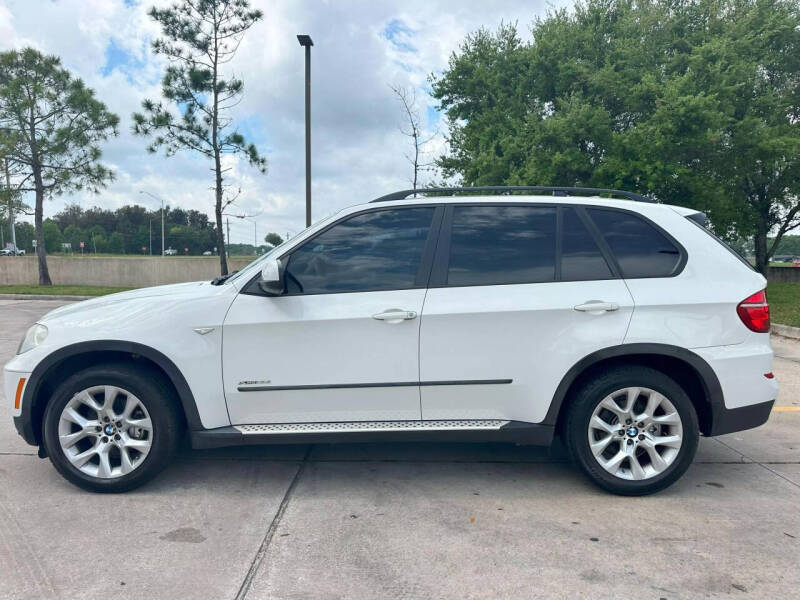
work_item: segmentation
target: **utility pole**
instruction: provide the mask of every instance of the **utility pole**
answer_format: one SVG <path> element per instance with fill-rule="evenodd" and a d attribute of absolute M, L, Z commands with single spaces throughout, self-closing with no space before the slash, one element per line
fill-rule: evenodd
<path fill-rule="evenodd" d="M 306 227 L 311 226 L 311 139 L 310 116 L 310 87 L 311 79 L 310 72 L 311 49 L 313 42 L 310 35 L 297 35 L 298 42 L 305 48 L 305 150 L 306 172 Z"/>
<path fill-rule="evenodd" d="M 161 252 L 162 257 L 165 256 L 165 227 L 164 223 L 165 219 L 165 203 L 163 199 L 143 190 L 139 190 L 139 194 L 145 194 L 161 202 L 161 217 L 162 225 L 161 229 L 162 253 Z"/>
<path fill-rule="evenodd" d="M 230 224 L 229 217 L 227 217 L 226 220 L 226 227 L 227 231 L 225 248 L 226 254 L 227 257 L 227 247 L 229 246 L 230 242 Z"/>
<path fill-rule="evenodd" d="M 13 206 L 13 196 L 11 192 L 10 177 L 8 162 L 7 157 L 4 161 L 4 165 L 6 184 L 6 189 L 8 194 L 9 210 L 9 216 L 11 231 L 13 248 L 16 256 L 17 249 L 15 231 L 14 213 Z"/>

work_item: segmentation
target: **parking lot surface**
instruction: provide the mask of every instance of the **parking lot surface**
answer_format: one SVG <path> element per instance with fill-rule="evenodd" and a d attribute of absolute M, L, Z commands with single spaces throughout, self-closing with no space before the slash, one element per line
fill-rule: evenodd
<path fill-rule="evenodd" d="M 617 498 L 593 487 L 555 451 L 495 444 L 366 444 L 260 447 L 182 453 L 157 480 L 125 495 L 94 495 L 68 484 L 18 436 L 12 425 L 10 399 L 0 399 L 0 598 L 149 598 L 233 599 L 238 598 L 597 598 L 798 597 L 800 575 L 800 343 L 772 337 L 781 392 L 770 421 L 759 429 L 702 440 L 695 463 L 678 483 L 653 497 Z M 0 299 L 0 364 L 12 357 L 26 328 L 41 315 L 65 302 Z"/>

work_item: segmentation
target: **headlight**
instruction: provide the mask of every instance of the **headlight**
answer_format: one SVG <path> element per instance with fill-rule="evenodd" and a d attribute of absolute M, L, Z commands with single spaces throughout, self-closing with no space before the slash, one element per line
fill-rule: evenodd
<path fill-rule="evenodd" d="M 28 329 L 18 349 L 17 354 L 22 354 L 40 345 L 46 338 L 48 334 L 47 326 L 37 323 Z"/>

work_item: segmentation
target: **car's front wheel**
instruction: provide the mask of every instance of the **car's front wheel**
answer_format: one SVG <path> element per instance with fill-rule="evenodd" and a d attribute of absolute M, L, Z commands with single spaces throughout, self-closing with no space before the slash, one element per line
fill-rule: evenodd
<path fill-rule="evenodd" d="M 123 492 L 139 486 L 150 480 L 164 468 L 177 447 L 181 433 L 181 420 L 174 395 L 155 373 L 125 364 L 108 364 L 91 367 L 68 378 L 56 389 L 45 411 L 43 427 L 44 444 L 53 465 L 66 479 L 87 490 L 98 492 Z"/>
<path fill-rule="evenodd" d="M 695 408 L 683 388 L 664 373 L 647 367 L 632 366 L 612 370 L 589 381 L 578 390 L 570 405 L 565 426 L 566 442 L 573 459 L 596 484 L 611 492 L 623 495 L 645 495 L 664 489 L 680 478 L 692 462 L 698 445 L 699 427 Z"/>

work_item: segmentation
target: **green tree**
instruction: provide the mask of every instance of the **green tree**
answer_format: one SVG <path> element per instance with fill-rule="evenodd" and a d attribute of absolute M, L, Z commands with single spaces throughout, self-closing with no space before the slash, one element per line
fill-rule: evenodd
<path fill-rule="evenodd" d="M 283 238 L 278 234 L 274 232 L 270 232 L 265 236 L 264 241 L 268 244 L 273 246 L 277 246 L 283 243 Z"/>
<path fill-rule="evenodd" d="M 94 97 L 94 92 L 63 68 L 58 57 L 44 55 L 32 48 L 0 52 L 0 128 L 6 132 L 9 140 L 7 159 L 20 168 L 20 181 L 16 187 L 21 191 L 35 193 L 34 213 L 40 285 L 51 285 L 46 259 L 46 247 L 43 229 L 43 201 L 47 197 L 82 189 L 96 191 L 112 178 L 112 172 L 98 162 L 101 156 L 99 143 L 117 134 L 118 117 L 106 109 L 105 105 Z"/>
<path fill-rule="evenodd" d="M 645 0 L 589 0 L 577 3 L 573 10 L 555 10 L 532 24 L 532 43 L 522 42 L 514 27 L 504 26 L 494 33 L 482 30 L 468 36 L 443 73 L 432 79 L 433 95 L 444 109 L 450 126 L 449 153 L 438 161 L 446 177 L 459 176 L 465 184 L 509 184 L 582 185 L 631 189 L 667 202 L 691 206 L 707 212 L 717 233 L 729 239 L 745 236 L 753 240 L 757 266 L 763 273 L 784 234 L 800 225 L 800 5 L 790 0 Z"/>
<path fill-rule="evenodd" d="M 46 250 L 49 253 L 61 252 L 62 248 L 61 244 L 64 242 L 64 238 L 56 223 L 49 219 L 48 219 L 43 222 L 43 237 Z"/>
<path fill-rule="evenodd" d="M 124 247 L 125 243 L 124 238 L 122 234 L 118 232 L 113 232 L 110 236 L 108 240 L 108 252 L 116 254 L 125 254 L 125 249 Z"/>
<path fill-rule="evenodd" d="M 18 222 L 16 225 L 16 235 L 18 248 L 27 252 L 31 252 L 33 249 L 33 241 L 35 238 L 35 230 L 33 225 L 26 222 Z"/>
<path fill-rule="evenodd" d="M 81 229 L 74 225 L 68 225 L 63 231 L 64 241 L 70 243 L 72 247 L 72 251 L 76 253 L 80 253 L 80 242 L 82 241 L 86 242 L 86 236 Z"/>
<path fill-rule="evenodd" d="M 221 274 L 228 274 L 221 214 L 237 197 L 226 192 L 221 162 L 222 154 L 243 154 L 261 173 L 266 173 L 266 160 L 259 155 L 255 145 L 246 141 L 243 135 L 231 127 L 230 109 L 241 101 L 243 81 L 232 76 L 224 77 L 222 71 L 225 64 L 232 60 L 246 31 L 263 16 L 261 10 L 251 10 L 247 0 L 183 0 L 165 9 L 152 8 L 148 14 L 161 26 L 164 37 L 152 43 L 154 52 L 167 58 L 170 63 L 162 82 L 162 96 L 178 105 L 181 115 L 177 116 L 162 103 L 149 100 L 143 101 L 143 113 L 134 113 L 133 133 L 155 137 L 147 150 L 154 152 L 163 147 L 168 157 L 183 149 L 197 152 L 213 161 L 216 224 Z"/>

